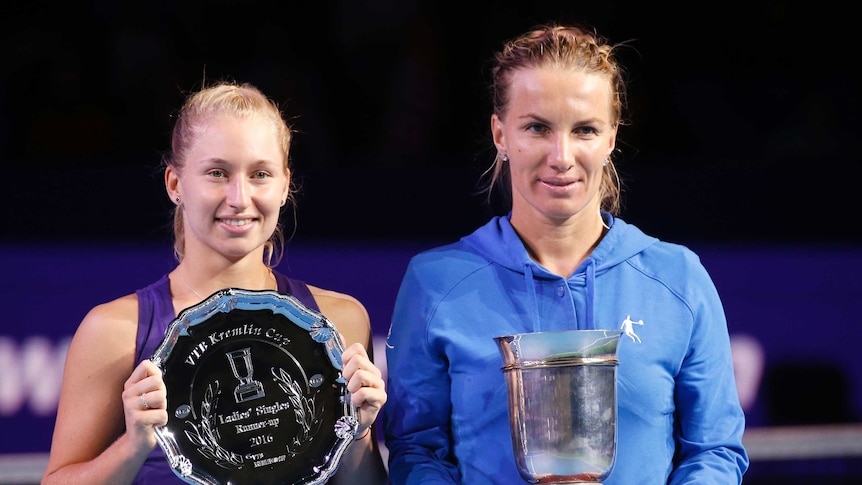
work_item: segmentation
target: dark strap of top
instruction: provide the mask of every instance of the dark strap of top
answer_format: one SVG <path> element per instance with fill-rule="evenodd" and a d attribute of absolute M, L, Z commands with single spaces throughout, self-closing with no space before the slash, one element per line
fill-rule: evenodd
<path fill-rule="evenodd" d="M 302 281 L 291 279 L 276 271 L 272 271 L 275 277 L 277 282 L 279 292 L 293 295 L 295 297 L 302 303 L 309 308 L 319 312 L 320 310 L 307 284 Z"/>

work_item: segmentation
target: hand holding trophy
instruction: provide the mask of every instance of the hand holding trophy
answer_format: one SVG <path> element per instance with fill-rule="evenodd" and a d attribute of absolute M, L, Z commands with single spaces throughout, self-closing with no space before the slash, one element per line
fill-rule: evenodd
<path fill-rule="evenodd" d="M 196 484 L 254 483 L 271 485 L 324 483 L 335 471 L 342 454 L 352 441 L 358 425 L 358 415 L 347 390 L 347 382 L 341 373 L 344 346 L 334 326 L 322 315 L 306 307 L 293 297 L 273 291 L 256 291 L 231 288 L 219 291 L 201 303 L 183 311 L 171 325 L 152 359 L 162 370 L 168 393 L 168 424 L 156 430 L 157 438 L 176 474 L 185 481 Z"/>

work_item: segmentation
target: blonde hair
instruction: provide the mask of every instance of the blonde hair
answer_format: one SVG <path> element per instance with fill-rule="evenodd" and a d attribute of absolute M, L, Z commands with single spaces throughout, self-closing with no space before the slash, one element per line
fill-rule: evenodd
<path fill-rule="evenodd" d="M 279 107 L 256 87 L 246 83 L 241 84 L 229 81 L 220 81 L 189 95 L 178 113 L 172 132 L 170 153 L 163 157 L 162 165 L 164 169 L 169 166 L 178 172 L 182 172 L 188 152 L 193 143 L 201 125 L 214 116 L 225 114 L 237 117 L 261 116 L 272 124 L 283 156 L 284 168 L 291 181 L 287 199 L 294 208 L 294 185 L 290 174 L 289 151 L 292 135 L 292 130 L 285 120 Z M 280 221 L 270 238 L 265 245 L 264 262 L 270 268 L 278 265 L 283 255 L 285 238 L 282 225 Z M 183 212 L 176 207 L 173 211 L 174 255 L 178 262 L 183 260 L 185 237 L 183 223 Z"/>

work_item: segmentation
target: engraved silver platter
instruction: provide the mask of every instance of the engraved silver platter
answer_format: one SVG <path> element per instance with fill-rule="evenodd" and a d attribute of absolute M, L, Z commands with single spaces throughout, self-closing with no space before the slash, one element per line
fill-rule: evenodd
<path fill-rule="evenodd" d="M 182 311 L 170 325 L 151 360 L 162 370 L 167 390 L 168 424 L 155 430 L 157 439 L 176 475 L 188 483 L 214 485 L 245 484 L 268 485 L 324 483 L 333 475 L 358 426 L 357 411 L 351 400 L 342 371 L 341 355 L 345 347 L 336 329 L 326 317 L 302 304 L 295 297 L 273 291 L 257 291 L 229 288 L 215 293 L 200 303 Z"/>

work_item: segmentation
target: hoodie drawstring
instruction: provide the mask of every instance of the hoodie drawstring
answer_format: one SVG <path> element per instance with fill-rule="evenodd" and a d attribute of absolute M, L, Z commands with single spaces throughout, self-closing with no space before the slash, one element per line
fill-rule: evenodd
<path fill-rule="evenodd" d="M 587 262 L 586 273 L 586 280 L 585 284 L 586 288 L 586 330 L 595 330 L 595 317 L 594 313 L 595 301 L 595 261 L 590 257 Z"/>
<path fill-rule="evenodd" d="M 591 258 L 587 260 L 585 284 L 586 298 L 586 320 L 583 329 L 579 324 L 577 329 L 586 330 L 595 330 L 595 285 L 595 270 L 596 262 Z M 538 301 L 536 294 L 535 283 L 533 279 L 533 271 L 530 264 L 524 264 L 524 276 L 527 288 L 529 299 L 529 304 L 532 310 L 534 325 L 534 331 L 541 331 Z M 567 283 L 565 286 L 569 293 L 569 300 L 573 302 L 570 288 Z M 573 314 L 573 322 L 578 320 Z M 574 311 L 574 305 L 571 310 Z"/>
<path fill-rule="evenodd" d="M 530 264 L 524 264 L 524 273 L 529 299 L 529 303 L 533 313 L 533 318 L 535 326 L 533 331 L 541 331 L 540 320 L 538 306 L 538 301 L 536 296 L 535 283 L 533 280 L 533 273 Z"/>

